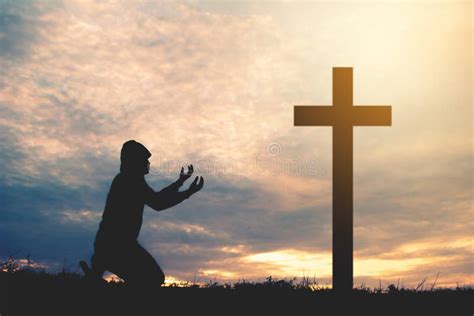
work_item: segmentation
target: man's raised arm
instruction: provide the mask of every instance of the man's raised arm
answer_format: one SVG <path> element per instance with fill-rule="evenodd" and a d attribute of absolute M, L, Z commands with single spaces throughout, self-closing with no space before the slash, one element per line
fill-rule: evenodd
<path fill-rule="evenodd" d="M 179 178 L 174 182 L 170 185 L 162 189 L 160 192 L 168 193 L 169 192 L 178 192 L 179 189 L 184 183 L 193 173 L 194 169 L 192 164 L 188 165 L 188 169 L 186 173 L 184 170 L 184 167 L 182 167 Z"/>
<path fill-rule="evenodd" d="M 175 182 L 169 186 L 160 191 L 156 192 L 147 185 L 145 189 L 145 203 L 156 211 L 160 211 L 169 208 L 178 204 L 200 190 L 201 190 L 204 184 L 204 180 L 203 177 L 196 177 L 187 190 L 183 191 L 177 191 L 183 185 L 184 181 L 190 177 L 193 171 L 191 165 L 188 169 L 188 173 L 184 174 L 184 169 L 181 170 L 180 178 Z"/>

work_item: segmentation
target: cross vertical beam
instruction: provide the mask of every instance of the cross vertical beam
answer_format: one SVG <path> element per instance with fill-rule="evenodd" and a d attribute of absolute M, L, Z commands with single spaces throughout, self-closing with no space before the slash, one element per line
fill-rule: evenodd
<path fill-rule="evenodd" d="M 353 130 L 352 125 L 346 124 L 334 124 L 332 129 L 333 137 L 333 168 L 332 172 L 333 178 L 333 229 L 332 233 L 333 245 L 333 258 L 332 262 L 333 276 L 333 288 L 338 290 L 343 289 L 352 289 L 353 275 Z M 345 109 L 349 110 L 353 103 L 353 87 L 352 68 L 333 68 L 333 106 L 336 112 L 343 115 L 348 112 L 341 112 Z"/>

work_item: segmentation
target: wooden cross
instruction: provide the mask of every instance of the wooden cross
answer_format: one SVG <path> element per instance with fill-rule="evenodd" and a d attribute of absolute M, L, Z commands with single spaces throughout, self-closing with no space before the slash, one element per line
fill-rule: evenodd
<path fill-rule="evenodd" d="M 333 106 L 294 106 L 294 126 L 332 126 L 333 136 L 333 261 L 332 266 L 333 272 L 333 289 L 339 292 L 346 292 L 351 290 L 353 286 L 353 126 L 391 126 L 391 106 L 353 106 L 353 69 L 334 67 L 333 72 Z"/>

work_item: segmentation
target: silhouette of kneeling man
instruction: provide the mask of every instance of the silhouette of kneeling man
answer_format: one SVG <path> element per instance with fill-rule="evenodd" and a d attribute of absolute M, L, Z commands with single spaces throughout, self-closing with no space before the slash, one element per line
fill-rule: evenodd
<path fill-rule="evenodd" d="M 182 169 L 178 180 L 158 192 L 149 187 L 143 176 L 148 173 L 150 164 L 148 159 L 151 155 L 147 148 L 133 139 L 124 143 L 121 152 L 121 163 L 120 172 L 114 179 L 111 185 L 100 225 L 94 243 L 94 253 L 91 260 L 91 270 L 83 260 L 80 264 L 86 276 L 102 279 L 103 273 L 107 270 L 117 275 L 125 281 L 128 286 L 135 288 L 142 288 L 159 287 L 164 283 L 165 277 L 160 267 L 151 255 L 138 243 L 137 239 L 142 223 L 142 217 L 145 204 L 158 211 L 173 207 L 197 192 L 203 187 L 204 181 L 203 177 L 196 177 L 187 190 L 179 192 L 179 189 L 193 173 L 193 165 L 188 166 L 187 173 Z"/>

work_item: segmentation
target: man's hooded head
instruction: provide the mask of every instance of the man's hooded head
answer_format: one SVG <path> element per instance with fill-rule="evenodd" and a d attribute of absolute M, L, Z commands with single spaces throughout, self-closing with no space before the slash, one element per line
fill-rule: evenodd
<path fill-rule="evenodd" d="M 123 144 L 121 151 L 121 164 L 120 171 L 123 173 L 141 175 L 149 173 L 149 163 L 148 159 L 151 155 L 150 151 L 142 144 L 133 140 L 129 140 Z"/>

